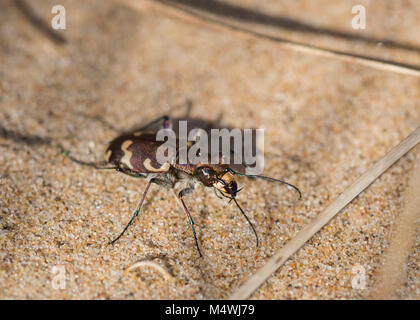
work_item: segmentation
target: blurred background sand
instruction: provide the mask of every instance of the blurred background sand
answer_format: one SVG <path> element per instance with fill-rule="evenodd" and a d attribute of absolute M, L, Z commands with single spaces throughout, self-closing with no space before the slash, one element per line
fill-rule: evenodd
<path fill-rule="evenodd" d="M 372 164 L 418 126 L 420 117 L 420 79 L 283 49 L 273 42 L 240 38 L 229 32 L 219 32 L 148 11 L 136 11 L 116 1 L 61 0 L 67 15 L 67 30 L 53 32 L 49 29 L 54 1 L 12 1 L 0 1 L 0 299 L 213 299 L 226 298 L 273 254 Z M 191 116 L 208 121 L 221 117 L 222 124 L 229 127 L 265 129 L 265 175 L 284 179 L 297 185 L 304 192 L 302 201 L 296 202 L 295 194 L 282 186 L 260 181 L 240 180 L 243 187 L 238 199 L 256 226 L 262 244 L 257 249 L 251 229 L 236 208 L 217 198 L 212 191 L 201 187 L 186 201 L 192 212 L 204 257 L 199 259 L 187 219 L 168 191 L 152 186 L 144 210 L 123 238 L 112 247 L 105 245 L 126 225 L 146 183 L 111 171 L 97 171 L 72 163 L 49 144 L 50 140 L 59 141 L 78 157 L 89 161 L 102 160 L 108 142 L 117 134 L 101 123 L 83 115 L 100 116 L 122 130 L 138 126 L 166 113 L 176 117 L 184 115 L 183 102 L 192 101 Z M 360 299 L 368 296 L 380 268 L 393 231 L 393 223 L 403 210 L 403 199 L 414 158 L 410 152 L 354 201 L 295 255 L 253 295 L 252 299 Z M 420 67 L 420 3 L 416 0 L 383 1 L 379 0 L 337 1 L 326 0 L 222 1 L 180 1 L 184 6 L 223 18 L 271 36 Z M 407 278 L 399 292 L 399 299 L 419 299 L 420 246 L 418 240 L 406 264 Z M 153 269 L 147 268 L 124 274 L 125 268 L 142 259 L 150 259 L 167 269 L 176 281 L 169 282 Z M 352 5 L 364 4 L 367 15 L 367 30 L 351 29 Z M 54 266 L 65 266 L 66 289 L 53 289 Z M 352 280 L 360 267 L 366 274 L 366 289 L 353 289 Z"/>

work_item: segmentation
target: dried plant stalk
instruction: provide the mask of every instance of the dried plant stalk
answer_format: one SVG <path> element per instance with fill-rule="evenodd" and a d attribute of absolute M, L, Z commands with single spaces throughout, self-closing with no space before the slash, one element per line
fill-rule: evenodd
<path fill-rule="evenodd" d="M 305 53 L 352 63 L 355 63 L 380 70 L 413 76 L 420 77 L 420 70 L 406 66 L 395 64 L 377 59 L 360 56 L 353 54 L 320 48 L 313 46 L 277 38 L 251 30 L 242 27 L 225 21 L 227 19 L 215 19 L 208 15 L 199 14 L 193 9 L 187 9 L 180 5 L 176 5 L 153 0 L 116 0 L 118 3 L 122 3 L 135 10 L 157 12 L 184 22 L 202 26 L 222 32 L 228 31 L 247 39 L 251 38 L 268 41 L 274 43 L 287 49 Z"/>
<path fill-rule="evenodd" d="M 415 146 L 420 142 L 420 127 L 419 127 L 381 159 L 359 178 L 337 198 L 318 216 L 298 233 L 295 237 L 273 255 L 262 268 L 261 268 L 242 285 L 229 299 L 246 299 L 276 271 L 283 264 L 337 214 L 393 164 Z"/>
<path fill-rule="evenodd" d="M 138 268 L 146 267 L 150 267 L 154 269 L 160 273 L 166 280 L 173 281 L 174 279 L 172 275 L 164 268 L 158 264 L 154 262 L 149 260 L 144 260 L 146 261 L 140 261 L 132 265 L 125 270 L 125 273 L 129 273 L 128 272 Z"/>
<path fill-rule="evenodd" d="M 420 221 L 420 149 L 419 145 L 416 149 L 416 157 L 412 174 L 410 178 L 408 188 L 405 195 L 405 207 L 403 212 L 398 218 L 396 222 L 396 230 L 391 239 L 391 242 L 385 255 L 385 262 L 377 278 L 375 285 L 370 294 L 370 298 L 375 299 L 393 299 L 398 298 L 398 289 L 400 289 L 406 279 L 406 270 L 405 265 L 407 261 L 410 251 L 415 243 L 416 230 L 418 226 L 418 221 Z"/>
<path fill-rule="evenodd" d="M 299 232 L 297 236 L 276 253 L 263 267 L 232 295 L 230 299 L 244 299 L 248 297 L 274 272 L 292 255 L 349 203 L 401 157 L 417 144 L 420 140 L 420 127 L 393 149 L 355 182 L 323 211 L 316 219 Z M 321 48 L 272 37 L 228 23 L 220 19 L 215 19 L 209 16 L 199 15 L 196 11 L 191 9 L 187 10 L 180 5 L 176 6 L 163 3 L 158 1 L 148 0 L 114 0 L 118 3 L 122 3 L 135 10 L 142 11 L 157 12 L 184 22 L 196 24 L 219 31 L 228 31 L 245 38 L 255 38 L 271 42 L 288 49 L 319 56 L 362 65 L 381 70 L 419 77 L 420 71 L 416 69 L 379 60 Z"/>

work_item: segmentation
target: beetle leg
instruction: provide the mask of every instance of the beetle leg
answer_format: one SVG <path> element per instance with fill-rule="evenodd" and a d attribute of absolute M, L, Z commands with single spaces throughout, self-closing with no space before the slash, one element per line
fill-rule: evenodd
<path fill-rule="evenodd" d="M 103 161 L 101 162 L 90 162 L 84 161 L 77 159 L 70 155 L 68 151 L 63 148 L 64 147 L 59 146 L 61 149 L 61 153 L 71 160 L 72 161 L 79 164 L 92 167 L 96 169 L 116 169 L 119 167 L 113 166 L 109 166 L 109 164 L 108 163 Z"/>
<path fill-rule="evenodd" d="M 84 117 L 89 118 L 95 120 L 99 122 L 106 127 L 118 133 L 122 133 L 121 129 L 118 128 L 114 126 L 109 122 L 99 115 L 94 115 L 94 116 L 78 112 L 80 113 L 76 113 Z"/>
<path fill-rule="evenodd" d="M 165 121 L 169 121 L 169 117 L 166 115 L 162 116 L 161 116 L 150 122 L 144 125 L 138 129 L 136 130 L 138 131 L 142 131 L 162 121 L 165 123 Z"/>
<path fill-rule="evenodd" d="M 188 119 L 190 116 L 192 108 L 192 101 L 188 99 L 185 101 L 186 111 L 184 117 L 186 119 Z"/>
<path fill-rule="evenodd" d="M 119 167 L 115 169 L 117 170 L 117 171 L 132 177 L 137 178 L 146 178 L 148 174 L 140 172 L 136 172 L 128 168 L 125 168 Z"/>
<path fill-rule="evenodd" d="M 188 188 L 181 190 L 179 193 L 179 197 L 182 198 L 185 196 L 190 195 L 194 190 L 194 188 Z"/>
<path fill-rule="evenodd" d="M 200 256 L 201 258 L 202 256 L 198 242 L 197 236 L 196 233 L 194 226 L 194 222 L 190 213 L 183 199 L 183 196 L 186 196 L 184 195 L 192 190 L 188 189 L 184 189 L 180 191 L 178 195 L 173 191 L 173 188 L 172 190 L 175 196 L 179 201 L 184 211 L 187 215 L 189 219 L 189 220 L 193 233 L 197 249 Z"/>
<path fill-rule="evenodd" d="M 128 131 L 126 131 L 130 133 L 135 132 L 139 132 L 144 131 L 149 128 L 161 122 L 163 124 L 163 128 L 166 129 L 167 129 L 170 127 L 170 123 L 169 116 L 165 115 L 163 116 L 161 116 L 142 126 L 140 128 L 136 128 Z M 157 128 L 160 129 L 160 128 L 161 127 Z"/>
<path fill-rule="evenodd" d="M 120 134 L 127 132 L 128 131 L 122 130 L 114 126 L 109 122 L 102 117 L 103 116 L 97 115 L 93 116 L 82 113 L 77 113 L 80 115 L 84 117 L 98 121 L 103 125 L 109 129 L 110 129 Z M 128 132 L 137 131 L 142 131 L 153 125 L 158 123 L 161 121 L 169 120 L 169 117 L 166 115 L 159 117 L 144 125 L 139 128 L 133 130 L 129 130 Z"/>
<path fill-rule="evenodd" d="M 132 217 L 126 226 L 120 234 L 120 235 L 113 240 L 108 243 L 109 244 L 113 244 L 119 239 L 120 239 L 127 230 L 134 220 L 138 215 L 141 209 L 147 193 L 153 180 L 154 179 L 149 179 L 144 192 L 136 208 Z"/>

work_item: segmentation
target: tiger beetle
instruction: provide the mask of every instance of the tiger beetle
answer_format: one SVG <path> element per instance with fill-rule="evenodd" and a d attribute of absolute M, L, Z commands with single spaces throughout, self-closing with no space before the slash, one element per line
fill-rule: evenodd
<path fill-rule="evenodd" d="M 175 162 L 160 164 L 156 158 L 157 148 L 164 142 L 156 140 L 156 132 L 149 132 L 145 130 L 162 122 L 164 130 L 170 127 L 170 121 L 168 116 L 162 116 L 144 126 L 132 133 L 123 134 L 110 142 L 105 154 L 105 162 L 87 162 L 79 160 L 73 157 L 62 147 L 62 153 L 76 163 L 92 167 L 96 169 L 108 169 L 115 170 L 136 178 L 146 178 L 147 184 L 140 200 L 129 222 L 118 236 L 107 244 L 113 244 L 122 237 L 138 215 L 141 209 L 147 193 L 152 183 L 171 189 L 180 203 L 189 220 L 198 252 L 202 256 L 194 226 L 194 222 L 189 210 L 184 201 L 184 196 L 192 193 L 196 185 L 200 183 L 206 187 L 213 188 L 219 198 L 224 197 L 234 202 L 241 213 L 249 224 L 256 238 L 256 246 L 258 247 L 259 242 L 257 233 L 253 225 L 238 202 L 236 198 L 239 191 L 235 176 L 243 176 L 251 178 L 256 178 L 288 185 L 296 190 L 301 198 L 301 192 L 297 187 L 285 181 L 259 175 L 247 175 L 236 171 L 226 164 L 182 164 Z"/>

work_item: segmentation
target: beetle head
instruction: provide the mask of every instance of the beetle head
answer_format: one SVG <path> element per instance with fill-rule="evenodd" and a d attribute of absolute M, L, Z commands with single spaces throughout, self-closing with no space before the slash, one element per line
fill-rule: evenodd
<path fill-rule="evenodd" d="M 218 191 L 225 197 L 230 198 L 234 198 L 239 190 L 233 174 L 225 168 L 221 168 L 208 166 L 201 166 L 196 169 L 196 175 L 201 183 L 202 182 L 205 186 L 214 187 Z"/>

